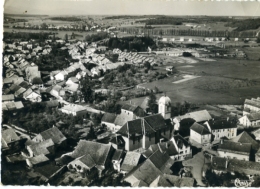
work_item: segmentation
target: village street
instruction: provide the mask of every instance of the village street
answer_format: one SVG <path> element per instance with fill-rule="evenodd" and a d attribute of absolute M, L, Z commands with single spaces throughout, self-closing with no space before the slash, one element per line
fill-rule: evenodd
<path fill-rule="evenodd" d="M 202 177 L 203 167 L 206 162 L 206 158 L 204 156 L 203 151 L 202 151 L 197 154 L 191 159 L 186 160 L 182 162 L 184 167 L 192 167 L 191 172 L 193 176 L 193 178 L 195 178 L 197 182 L 197 185 L 204 187 L 206 186 L 202 181 L 203 178 Z"/>

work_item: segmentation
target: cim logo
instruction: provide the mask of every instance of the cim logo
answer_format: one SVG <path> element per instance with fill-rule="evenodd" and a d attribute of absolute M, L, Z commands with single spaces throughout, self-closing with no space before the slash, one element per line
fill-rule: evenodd
<path fill-rule="evenodd" d="M 237 187 L 251 187 L 251 183 L 252 184 L 254 180 L 253 179 L 247 180 L 241 180 L 238 178 L 236 178 L 234 182 L 234 185 Z"/>

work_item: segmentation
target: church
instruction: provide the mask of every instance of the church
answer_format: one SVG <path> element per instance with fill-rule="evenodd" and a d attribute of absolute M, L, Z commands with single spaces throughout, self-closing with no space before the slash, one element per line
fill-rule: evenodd
<path fill-rule="evenodd" d="M 120 134 L 123 138 L 125 142 L 125 150 L 132 151 L 140 148 L 147 149 L 150 145 L 159 143 L 160 141 L 170 140 L 172 136 L 173 126 L 170 119 L 171 117 L 171 101 L 169 97 L 165 95 L 160 98 L 158 102 L 158 114 L 151 115 L 133 120 L 126 122 L 117 132 L 117 134 Z"/>

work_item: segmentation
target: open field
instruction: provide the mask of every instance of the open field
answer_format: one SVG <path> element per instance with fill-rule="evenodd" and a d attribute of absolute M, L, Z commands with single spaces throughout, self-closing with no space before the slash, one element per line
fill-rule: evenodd
<path fill-rule="evenodd" d="M 248 47 L 240 49 L 243 50 L 247 55 L 250 60 L 260 60 L 260 47 L 259 46 L 257 47 L 250 48 Z"/>
<path fill-rule="evenodd" d="M 155 87 L 164 92 L 170 97 L 173 103 L 182 102 L 186 101 L 197 104 L 237 104 L 239 105 L 244 103 L 245 98 L 257 97 L 260 93 L 260 63 L 257 61 L 248 61 L 244 60 L 239 63 L 235 60 L 217 59 L 213 62 L 201 61 L 195 64 L 183 63 L 170 63 L 179 70 L 182 76 L 176 77 L 172 76 L 162 80 L 155 81 L 150 83 L 142 84 L 140 86 L 151 89 Z M 185 74 L 189 74 L 201 77 L 179 83 L 172 83 L 179 79 L 181 80 Z M 143 101 L 144 97 L 137 99 L 131 99 L 132 102 L 138 104 Z M 165 70 L 165 65 L 156 68 L 159 69 Z M 161 97 L 160 93 L 157 97 Z M 166 64 L 169 65 L 170 61 Z M 190 67 L 191 64 L 194 67 Z"/>

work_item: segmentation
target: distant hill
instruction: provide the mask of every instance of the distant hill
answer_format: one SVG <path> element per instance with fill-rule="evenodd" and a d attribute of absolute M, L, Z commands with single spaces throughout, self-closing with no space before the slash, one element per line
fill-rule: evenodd
<path fill-rule="evenodd" d="M 4 17 L 13 16 L 26 17 L 33 17 L 31 16 L 35 17 L 39 17 L 48 16 L 50 15 L 44 15 L 30 14 L 14 14 L 4 13 Z"/>

